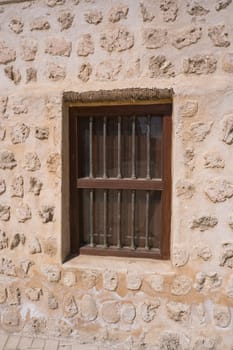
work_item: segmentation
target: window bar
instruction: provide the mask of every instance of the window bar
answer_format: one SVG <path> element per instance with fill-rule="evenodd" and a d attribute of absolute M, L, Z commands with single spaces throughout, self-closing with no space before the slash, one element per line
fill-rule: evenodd
<path fill-rule="evenodd" d="M 132 178 L 136 178 L 135 171 L 135 116 L 133 116 L 132 125 Z"/>
<path fill-rule="evenodd" d="M 90 117 L 89 120 L 89 163 L 90 161 L 89 177 L 91 177 L 92 179 L 93 175 L 93 142 L 92 138 L 93 134 L 93 117 Z"/>
<path fill-rule="evenodd" d="M 104 208 L 103 212 L 104 218 L 104 248 L 107 248 L 107 190 L 104 190 Z"/>
<path fill-rule="evenodd" d="M 135 249 L 135 237 L 134 233 L 135 221 L 135 190 L 132 190 L 131 197 L 131 249 Z"/>
<path fill-rule="evenodd" d="M 90 219 L 90 247 L 94 247 L 94 242 L 93 225 L 93 189 L 91 189 L 89 194 L 90 198 L 90 205 L 89 209 Z"/>
<path fill-rule="evenodd" d="M 146 227 L 145 244 L 145 249 L 149 250 L 149 191 L 147 191 L 146 194 Z"/>
<path fill-rule="evenodd" d="M 121 221 L 121 192 L 119 189 L 117 192 L 117 247 L 120 248 L 121 248 L 121 227 L 120 229 Z"/>
<path fill-rule="evenodd" d="M 148 115 L 147 118 L 147 178 L 150 179 L 150 140 L 151 128 L 150 115 Z"/>
<path fill-rule="evenodd" d="M 103 124 L 103 177 L 106 178 L 106 133 L 107 119 L 108 118 L 104 117 Z"/>
<path fill-rule="evenodd" d="M 118 153 L 117 158 L 118 156 L 117 162 L 118 168 L 117 173 L 117 177 L 120 178 L 121 178 L 121 118 L 122 117 L 118 116 Z"/>

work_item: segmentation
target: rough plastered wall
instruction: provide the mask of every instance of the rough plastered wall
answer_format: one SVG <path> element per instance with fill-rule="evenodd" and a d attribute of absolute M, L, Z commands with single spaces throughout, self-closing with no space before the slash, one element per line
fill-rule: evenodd
<path fill-rule="evenodd" d="M 184 0 L 63 0 L 1 1 L 0 12 L 0 301 L 1 329 L 13 332 L 59 336 L 75 336 L 84 342 L 116 342 L 116 349 L 196 349 L 233 349 L 233 176 L 233 26 L 232 22 L 233 0 L 188 1 Z M 62 164 L 66 162 L 67 152 L 62 130 L 67 123 L 62 101 L 65 91 L 82 92 L 126 88 L 146 88 L 173 89 L 173 131 L 171 261 L 161 261 L 97 257 L 79 257 L 62 264 L 68 240 L 66 214 L 68 205 L 65 191 L 67 180 L 62 172 Z"/>

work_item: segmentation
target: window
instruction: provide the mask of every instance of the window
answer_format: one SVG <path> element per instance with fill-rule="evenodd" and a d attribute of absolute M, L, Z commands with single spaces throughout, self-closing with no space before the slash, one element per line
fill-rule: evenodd
<path fill-rule="evenodd" d="M 72 253 L 117 256 L 156 258 L 165 259 L 169 258 L 170 242 L 171 193 L 171 104 L 156 104 L 111 105 L 70 107 L 69 122 L 70 157 L 70 224 Z"/>

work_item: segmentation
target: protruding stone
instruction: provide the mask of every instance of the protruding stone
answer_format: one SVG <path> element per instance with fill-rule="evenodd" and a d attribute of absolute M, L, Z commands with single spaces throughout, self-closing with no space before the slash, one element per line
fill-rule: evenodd
<path fill-rule="evenodd" d="M 230 145 L 231 144 L 233 144 L 233 115 L 232 113 L 230 114 L 225 115 L 222 123 L 223 127 L 223 135 L 222 140 L 226 143 Z"/>
<path fill-rule="evenodd" d="M 9 307 L 4 310 L 2 314 L 2 322 L 4 329 L 9 330 L 7 331 L 18 330 L 20 323 L 21 317 L 18 308 L 14 307 Z"/>
<path fill-rule="evenodd" d="M 113 291 L 117 289 L 118 283 L 118 275 L 115 271 L 107 270 L 103 275 L 103 287 L 108 290 Z"/>
<path fill-rule="evenodd" d="M 49 128 L 47 127 L 36 127 L 35 130 L 35 137 L 40 140 L 47 140 L 49 136 Z"/>
<path fill-rule="evenodd" d="M 140 276 L 138 274 L 134 273 L 128 273 L 127 276 L 127 288 L 130 290 L 139 290 L 142 284 L 142 280 Z"/>
<path fill-rule="evenodd" d="M 42 289 L 40 288 L 30 287 L 32 288 L 26 288 L 25 290 L 25 294 L 29 300 L 34 301 L 39 301 L 40 299 L 41 294 L 42 296 Z"/>
<path fill-rule="evenodd" d="M 226 290 L 226 293 L 229 298 L 233 298 L 233 275 L 231 275 L 228 282 Z"/>
<path fill-rule="evenodd" d="M 24 162 L 23 166 L 26 170 L 31 171 L 35 171 L 40 169 L 41 165 L 39 158 L 37 154 L 33 152 L 29 152 L 25 154 Z"/>
<path fill-rule="evenodd" d="M 201 0 L 190 0 L 187 4 L 187 12 L 192 16 L 203 16 L 209 13 L 209 9 L 205 7 L 205 3 Z"/>
<path fill-rule="evenodd" d="M 1 229 L 0 230 L 0 250 L 4 249 L 8 247 L 8 238 L 5 232 Z"/>
<path fill-rule="evenodd" d="M 196 55 L 187 59 L 184 59 L 183 65 L 184 69 L 184 73 L 189 74 L 195 74 L 199 75 L 206 74 L 210 74 L 215 72 L 217 68 L 217 61 L 215 57 L 211 55 Z"/>
<path fill-rule="evenodd" d="M 69 294 L 65 296 L 63 302 L 63 312 L 65 317 L 70 318 L 77 314 L 78 312 L 78 308 L 74 298 L 72 295 Z"/>
<path fill-rule="evenodd" d="M 228 7 L 232 2 L 232 0 L 217 0 L 217 3 L 215 7 L 216 11 L 219 11 Z"/>
<path fill-rule="evenodd" d="M 164 290 L 164 277 L 160 275 L 156 274 L 153 274 L 149 279 L 149 283 L 152 289 L 157 292 L 163 292 Z"/>
<path fill-rule="evenodd" d="M 181 245 L 176 245 L 173 249 L 173 254 L 172 259 L 174 267 L 175 266 L 180 267 L 185 266 L 189 259 L 189 254 L 187 250 L 188 249 Z"/>
<path fill-rule="evenodd" d="M 143 321 L 148 323 L 152 321 L 155 317 L 158 311 L 159 306 L 160 308 L 160 303 L 159 299 L 154 299 L 152 303 L 152 301 L 147 301 L 142 304 L 140 309 L 141 313 L 141 318 L 142 316 Z"/>
<path fill-rule="evenodd" d="M 34 177 L 30 177 L 30 185 L 29 192 L 33 192 L 36 196 L 40 195 L 40 191 L 41 191 L 43 185 L 41 181 L 38 178 Z"/>
<path fill-rule="evenodd" d="M 21 56 L 24 61 L 33 61 L 35 58 L 37 53 L 38 47 L 37 41 L 33 39 L 23 39 L 21 42 Z"/>
<path fill-rule="evenodd" d="M 92 10 L 90 11 L 84 15 L 85 20 L 87 23 L 96 25 L 102 22 L 103 16 L 101 11 L 96 10 Z"/>
<path fill-rule="evenodd" d="M 150 76 L 151 78 L 164 77 L 174 77 L 175 75 L 174 67 L 172 63 L 166 59 L 166 57 L 162 55 L 158 55 L 160 56 L 154 56 L 150 57 L 149 62 L 149 66 Z"/>
<path fill-rule="evenodd" d="M 74 16 L 71 12 L 67 11 L 63 11 L 58 17 L 58 19 L 57 19 L 60 24 L 61 28 L 61 31 L 69 29 L 72 25 L 73 24 Z"/>
<path fill-rule="evenodd" d="M 48 156 L 47 163 L 46 161 L 47 168 L 49 172 L 56 172 L 59 166 L 60 166 L 61 158 L 59 153 L 52 153 Z"/>
<path fill-rule="evenodd" d="M 144 3 L 140 3 L 140 7 L 142 16 L 143 22 L 150 22 L 155 18 L 155 14 L 152 12 L 152 8 L 150 7 L 145 6 L 145 4 Z"/>
<path fill-rule="evenodd" d="M 208 228 L 212 228 L 218 224 L 218 219 L 216 217 L 210 216 L 201 216 L 201 217 L 193 219 L 190 227 L 193 229 L 194 229 L 198 228 L 200 231 L 204 231 L 210 229 Z"/>
<path fill-rule="evenodd" d="M 160 9 L 162 10 L 163 14 L 163 20 L 166 22 L 171 22 L 175 21 L 177 16 L 178 10 L 177 1 L 175 0 L 160 0 Z"/>
<path fill-rule="evenodd" d="M 220 258 L 220 266 L 226 266 L 230 268 L 233 268 L 233 244 L 232 242 L 222 243 L 222 250 Z"/>
<path fill-rule="evenodd" d="M 195 340 L 195 341 L 193 349 L 198 350 L 209 350 L 216 349 L 216 341 L 215 337 L 208 338 L 204 337 L 200 337 Z"/>
<path fill-rule="evenodd" d="M 45 251 L 43 252 L 51 257 L 55 256 L 57 253 L 57 243 L 55 238 L 51 237 L 49 237 L 44 243 L 43 247 L 44 247 L 43 251 Z"/>
<path fill-rule="evenodd" d="M 231 321 L 231 316 L 230 309 L 226 306 L 220 305 L 216 305 L 214 306 L 213 317 L 215 325 L 221 328 L 225 328 L 229 326 Z"/>
<path fill-rule="evenodd" d="M 176 192 L 177 196 L 181 196 L 183 198 L 187 199 L 192 198 L 195 192 L 195 187 L 193 183 L 189 180 L 185 180 L 179 180 L 176 184 Z"/>
<path fill-rule="evenodd" d="M 49 63 L 48 67 L 48 71 L 47 75 L 48 79 L 55 82 L 57 81 L 64 80 L 66 76 L 66 73 L 65 66 L 60 64 L 61 65 L 54 63 Z"/>
<path fill-rule="evenodd" d="M 213 124 L 213 122 L 206 123 L 200 122 L 196 122 L 191 124 L 191 130 L 193 137 L 196 142 L 202 142 L 210 132 Z"/>
<path fill-rule="evenodd" d="M 204 155 L 204 166 L 207 168 L 224 168 L 225 164 L 225 162 L 222 158 L 220 154 L 217 152 L 209 152 L 205 154 Z"/>
<path fill-rule="evenodd" d="M 119 28 L 103 32 L 100 37 L 100 46 L 106 50 L 106 51 L 111 52 L 115 51 L 120 52 L 130 49 L 134 44 L 134 38 L 133 34 L 128 31 L 125 27 L 121 27 Z"/>
<path fill-rule="evenodd" d="M 87 56 L 94 53 L 94 42 L 90 34 L 84 34 L 78 44 L 78 47 L 77 52 L 78 56 Z"/>
<path fill-rule="evenodd" d="M 5 114 L 7 107 L 8 101 L 8 97 L 6 96 L 0 96 L 0 115 L 1 115 Z"/>
<path fill-rule="evenodd" d="M 54 38 L 49 38 L 46 43 L 45 53 L 47 53 L 54 56 L 64 56 L 69 57 L 71 53 L 72 45 L 71 41 L 68 41 L 63 38 L 58 38 L 52 37 Z"/>
<path fill-rule="evenodd" d="M 167 349 L 176 350 L 181 350 L 183 349 L 182 342 L 181 342 L 179 334 L 172 332 L 165 332 L 160 336 L 159 341 L 159 350 L 169 350 Z M 196 347 L 195 350 L 197 350 Z M 203 348 L 202 350 L 204 350 Z"/>
<path fill-rule="evenodd" d="M 233 216 L 232 214 L 229 218 L 229 222 L 228 222 L 231 229 L 233 229 Z"/>
<path fill-rule="evenodd" d="M 18 123 L 12 128 L 11 135 L 11 140 L 13 144 L 22 143 L 24 143 L 28 137 L 29 135 L 30 130 L 28 126 L 27 126 L 23 123 Z"/>
<path fill-rule="evenodd" d="M 27 205 L 29 204 L 24 204 L 22 203 L 16 210 L 16 215 L 18 222 L 24 223 L 26 221 L 30 219 L 31 219 L 31 210 L 29 206 Z"/>
<path fill-rule="evenodd" d="M 209 247 L 207 246 L 197 246 L 197 256 L 201 258 L 203 261 L 207 261 L 211 259 L 212 255 L 212 253 Z"/>
<path fill-rule="evenodd" d="M 16 248 L 20 243 L 21 242 L 23 244 L 25 244 L 25 239 L 26 241 L 24 234 L 22 234 L 16 233 L 13 237 L 10 244 L 10 249 L 12 250 Z"/>
<path fill-rule="evenodd" d="M 0 178 L 0 195 L 4 193 L 6 190 L 6 184 L 4 179 Z"/>
<path fill-rule="evenodd" d="M 194 284 L 194 288 L 199 292 L 208 292 L 213 289 L 215 289 L 221 286 L 222 282 L 222 277 L 219 276 L 217 272 L 214 271 L 212 272 L 207 273 L 203 272 L 198 272 L 196 275 L 195 283 Z"/>
<path fill-rule="evenodd" d="M 53 221 L 54 217 L 54 208 L 55 210 L 54 206 L 43 205 L 39 211 L 38 213 L 41 218 L 41 219 L 43 223 L 47 223 Z"/>
<path fill-rule="evenodd" d="M 32 254 L 37 254 L 41 253 L 42 249 L 41 251 L 41 245 L 37 237 L 35 237 L 31 239 L 28 246 L 29 250 L 29 253 Z"/>
<path fill-rule="evenodd" d="M 113 301 L 108 301 L 103 303 L 101 311 L 102 313 L 102 317 L 105 322 L 112 324 L 119 322 L 120 318 L 120 306 L 119 302 Z"/>
<path fill-rule="evenodd" d="M 4 127 L 0 126 L 0 141 L 3 141 L 5 139 L 6 133 L 6 129 Z"/>
<path fill-rule="evenodd" d="M 66 0 L 47 0 L 47 5 L 50 7 L 54 7 L 58 5 L 62 5 L 65 4 Z"/>
<path fill-rule="evenodd" d="M 26 260 L 22 260 L 20 263 L 20 267 L 24 273 L 26 275 L 27 275 L 30 269 L 30 267 L 34 265 L 34 262 L 33 261 L 29 259 L 24 259 Z"/>
<path fill-rule="evenodd" d="M 8 221 L 10 218 L 10 207 L 6 205 L 1 205 L 0 203 L 0 220 L 4 221 Z"/>
<path fill-rule="evenodd" d="M 186 295 L 191 291 L 192 285 L 192 280 L 188 277 L 184 275 L 179 275 L 181 276 L 177 276 L 173 281 L 171 288 L 171 293 L 174 295 L 180 296 L 182 295 Z"/>
<path fill-rule="evenodd" d="M 136 316 L 136 309 L 134 305 L 130 303 L 124 303 L 121 309 L 121 315 L 122 321 L 128 324 L 132 324 Z"/>
<path fill-rule="evenodd" d="M 54 265 L 46 265 L 45 267 L 44 265 L 43 271 L 49 282 L 59 282 L 59 281 L 61 277 L 61 272 L 58 266 Z"/>
<path fill-rule="evenodd" d="M 19 34 L 23 31 L 24 27 L 24 23 L 23 23 L 22 19 L 18 18 L 14 18 L 10 21 L 9 26 L 9 27 L 14 33 Z"/>
<path fill-rule="evenodd" d="M 95 286 L 97 282 L 97 278 L 98 276 L 96 272 L 94 271 L 83 271 L 82 274 L 82 284 L 84 288 L 90 289 L 94 287 L 96 287 Z"/>
<path fill-rule="evenodd" d="M 116 6 L 111 8 L 109 14 L 109 21 L 113 23 L 118 22 L 123 19 L 125 19 L 127 18 L 128 10 L 129 10 L 128 6 Z"/>
<path fill-rule="evenodd" d="M 202 34 L 202 28 L 200 27 L 192 27 L 192 28 L 184 30 L 182 32 L 175 34 L 174 38 L 172 42 L 172 45 L 178 49 L 182 49 L 183 48 L 191 45 L 194 44 L 201 38 Z"/>
<path fill-rule="evenodd" d="M 58 302 L 55 296 L 51 293 L 49 293 L 48 298 L 48 308 L 52 310 L 58 309 Z"/>
<path fill-rule="evenodd" d="M 168 302 L 166 306 L 167 310 L 168 317 L 173 320 L 177 322 L 183 322 L 187 321 L 190 315 L 191 309 L 190 305 L 182 303 L 171 301 L 172 302 Z"/>
<path fill-rule="evenodd" d="M 71 271 L 67 271 L 65 272 L 64 273 L 63 280 L 63 284 L 68 287 L 71 287 L 75 285 L 76 283 L 76 276 L 75 272 Z"/>
<path fill-rule="evenodd" d="M 198 105 L 197 101 L 193 100 L 189 100 L 180 105 L 179 110 L 178 112 L 180 117 L 188 118 L 191 117 L 195 116 L 198 110 Z"/>
<path fill-rule="evenodd" d="M 14 177 L 12 182 L 11 189 L 11 196 L 14 197 L 18 197 L 22 198 L 24 194 L 24 181 L 23 176 L 19 175 L 19 176 Z"/>
<path fill-rule="evenodd" d="M 208 28 L 208 35 L 215 46 L 220 47 L 227 47 L 230 45 L 230 41 L 228 39 L 228 34 L 225 29 L 225 25 L 221 24 L 219 25 L 213 26 Z"/>
<path fill-rule="evenodd" d="M 12 151 L 4 150 L 0 152 L 0 169 L 10 169 L 14 168 L 17 164 L 16 160 L 15 159 L 14 153 Z"/>
<path fill-rule="evenodd" d="M 97 65 L 96 74 L 96 78 L 101 81 L 108 81 L 108 80 L 112 81 L 117 80 L 122 68 L 122 61 L 120 60 L 116 60 L 110 59 L 112 60 L 106 60 L 101 62 Z"/>
<path fill-rule="evenodd" d="M 228 53 L 224 54 L 224 55 L 222 59 L 222 68 L 225 72 L 229 73 L 233 73 L 233 53 Z"/>
<path fill-rule="evenodd" d="M 45 333 L 46 329 L 46 322 L 45 318 L 41 317 L 32 317 L 29 322 L 28 325 L 29 331 L 28 329 L 29 334 L 36 335 L 37 335 Z"/>
<path fill-rule="evenodd" d="M 80 67 L 78 75 L 78 77 L 81 81 L 86 82 L 89 80 L 92 73 L 92 65 L 91 67 L 90 63 L 83 63 Z"/>
<path fill-rule="evenodd" d="M 6 64 L 10 62 L 15 61 L 16 57 L 16 51 L 8 46 L 6 42 L 4 41 L 0 41 L 0 64 Z"/>
<path fill-rule="evenodd" d="M 223 178 L 212 178 L 214 179 L 209 179 L 207 183 L 206 184 L 205 192 L 207 196 L 211 201 L 215 203 L 218 202 L 223 202 L 229 198 L 233 197 L 233 183 L 227 179 Z"/>
<path fill-rule="evenodd" d="M 96 319 L 98 312 L 95 301 L 92 297 L 88 295 L 84 295 L 81 301 L 80 308 L 81 314 L 84 320 L 88 321 L 92 321 Z"/>
<path fill-rule="evenodd" d="M 30 67 L 26 69 L 26 83 L 32 82 L 36 82 L 37 80 L 37 70 L 35 68 L 31 67 Z"/>
<path fill-rule="evenodd" d="M 8 78 L 13 81 L 15 85 L 19 84 L 21 80 L 21 74 L 19 70 L 20 69 L 16 69 L 11 65 L 6 67 L 5 66 L 4 71 L 5 73 Z"/>
<path fill-rule="evenodd" d="M 2 257 L 0 261 L 0 272 L 1 274 L 5 274 L 7 276 L 11 276 L 16 277 L 17 273 L 16 272 L 16 267 L 15 265 L 10 258 L 6 257 Z"/>
<path fill-rule="evenodd" d="M 1 304 L 5 303 L 7 297 L 6 288 L 4 286 L 0 286 L 0 304 Z"/>
<path fill-rule="evenodd" d="M 20 305 L 21 301 L 21 293 L 19 288 L 17 287 L 11 286 L 7 288 L 7 303 L 10 305 Z"/>
<path fill-rule="evenodd" d="M 154 27 L 150 28 L 144 29 L 143 34 L 143 42 L 146 48 L 150 49 L 154 49 L 163 47 L 166 43 L 167 39 L 167 30 L 165 29 L 159 28 L 155 28 Z"/>
<path fill-rule="evenodd" d="M 21 99 L 17 100 L 13 105 L 12 108 L 15 115 L 20 115 L 18 116 L 24 115 L 28 113 L 28 105 L 25 99 Z"/>
<path fill-rule="evenodd" d="M 46 17 L 37 17 L 39 18 L 35 18 L 30 24 L 30 30 L 32 31 L 39 30 L 37 31 L 46 30 L 50 29 L 50 25 Z"/>

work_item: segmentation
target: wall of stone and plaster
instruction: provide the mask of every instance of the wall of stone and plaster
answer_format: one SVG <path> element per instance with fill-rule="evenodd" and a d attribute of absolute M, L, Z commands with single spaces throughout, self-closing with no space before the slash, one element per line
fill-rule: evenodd
<path fill-rule="evenodd" d="M 232 0 L 118 0 L 61 0 L 1 1 L 0 6 L 0 315 L 0 330 L 55 336 L 73 336 L 84 342 L 116 342 L 116 349 L 233 349 L 233 182 L 232 173 L 233 151 L 233 47 Z M 171 250 L 171 261 L 161 261 L 81 256 L 63 263 L 65 242 L 68 238 L 62 213 L 67 204 L 62 194 L 62 166 L 66 156 L 62 130 L 67 115 L 63 111 L 63 95 L 66 91 L 81 92 L 130 88 L 144 88 L 173 89 L 173 180 Z"/>

